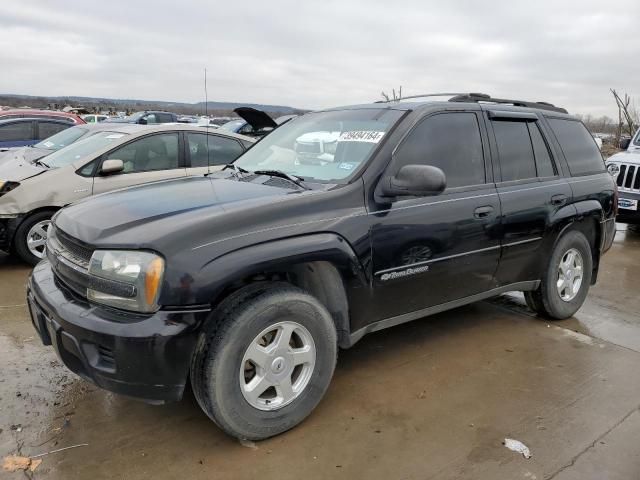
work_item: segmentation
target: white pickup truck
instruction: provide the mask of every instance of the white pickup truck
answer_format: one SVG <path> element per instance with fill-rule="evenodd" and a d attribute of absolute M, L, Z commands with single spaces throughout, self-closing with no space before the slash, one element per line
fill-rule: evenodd
<path fill-rule="evenodd" d="M 640 212 L 638 208 L 640 204 L 640 130 L 638 130 L 632 138 L 626 142 L 626 150 L 609 157 L 606 161 L 607 169 L 617 183 L 618 189 L 618 205 L 619 209 L 617 220 L 626 223 L 640 223 Z"/>

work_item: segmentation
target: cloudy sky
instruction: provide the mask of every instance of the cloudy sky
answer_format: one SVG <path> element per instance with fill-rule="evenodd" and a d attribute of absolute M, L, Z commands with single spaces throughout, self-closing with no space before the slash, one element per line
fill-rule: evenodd
<path fill-rule="evenodd" d="M 205 0 L 161 1 L 138 0 L 99 2 L 77 1 L 23 0 L 3 3 L 0 7 L 0 93 L 94 96 L 194 102 L 203 100 L 203 68 L 208 68 L 209 100 L 273 103 L 313 109 L 380 99 L 380 92 L 402 84 L 405 95 L 437 91 L 477 91 L 499 96 L 548 101 L 567 107 L 572 113 L 615 114 L 615 107 L 608 88 L 614 87 L 640 98 L 640 36 L 637 32 L 640 7 L 638 0 L 619 1 L 555 0 L 520 1 L 379 1 L 369 0 L 315 1 L 286 0 L 256 1 Z"/>

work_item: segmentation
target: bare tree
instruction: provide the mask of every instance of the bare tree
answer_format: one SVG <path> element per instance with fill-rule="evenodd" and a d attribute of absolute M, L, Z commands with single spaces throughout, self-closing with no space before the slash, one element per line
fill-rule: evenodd
<path fill-rule="evenodd" d="M 616 137 L 619 139 L 623 134 L 628 134 L 629 136 L 633 136 L 637 129 L 639 124 L 638 117 L 638 113 L 629 95 L 625 92 L 623 98 L 615 89 L 611 89 L 618 108 L 618 124 L 616 133 Z"/>
<path fill-rule="evenodd" d="M 381 96 L 383 97 L 386 102 L 395 101 L 400 101 L 402 98 L 402 86 L 400 86 L 398 91 L 397 94 L 395 88 L 392 89 L 392 98 L 384 91 L 381 92 Z"/>

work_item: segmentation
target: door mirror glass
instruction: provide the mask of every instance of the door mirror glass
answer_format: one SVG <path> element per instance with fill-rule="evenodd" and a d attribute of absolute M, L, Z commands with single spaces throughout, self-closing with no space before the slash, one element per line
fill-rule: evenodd
<path fill-rule="evenodd" d="M 103 162 L 100 173 L 104 175 L 108 175 L 122 172 L 124 169 L 124 162 L 119 159 L 108 159 Z"/>
<path fill-rule="evenodd" d="M 387 197 L 414 196 L 427 196 L 440 194 L 446 187 L 446 180 L 444 172 L 439 168 L 428 165 L 423 165 L 413 164 L 403 166 L 395 175 L 382 178 L 380 187 L 382 196 Z"/>

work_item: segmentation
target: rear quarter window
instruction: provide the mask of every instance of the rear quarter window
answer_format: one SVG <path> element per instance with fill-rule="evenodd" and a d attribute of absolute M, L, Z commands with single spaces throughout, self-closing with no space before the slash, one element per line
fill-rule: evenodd
<path fill-rule="evenodd" d="M 572 176 L 604 172 L 605 170 L 604 160 L 593 138 L 586 128 L 580 121 L 567 119 L 549 118 L 548 120 L 567 161 L 570 172 Z"/>

